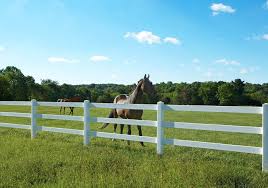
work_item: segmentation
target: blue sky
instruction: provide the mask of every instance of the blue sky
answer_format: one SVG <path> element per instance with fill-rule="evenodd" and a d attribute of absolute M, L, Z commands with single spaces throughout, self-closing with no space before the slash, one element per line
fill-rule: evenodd
<path fill-rule="evenodd" d="M 104 0 L 72 1 L 50 0 L 45 1 L 39 0 L 0 0 L 0 69 L 12 64 L 21 69 L 24 74 L 33 76 L 38 83 L 42 79 L 52 79 L 61 83 L 78 84 L 101 83 L 116 83 L 131 84 L 137 81 L 146 73 L 151 75 L 151 80 L 155 83 L 170 81 L 177 82 L 191 82 L 195 81 L 222 80 L 229 81 L 239 77 L 248 82 L 261 83 L 268 82 L 267 72 L 268 68 L 268 0 L 247 0 L 233 1 L 229 0 L 215 1 L 180 0 L 176 1 L 170 0 Z"/>

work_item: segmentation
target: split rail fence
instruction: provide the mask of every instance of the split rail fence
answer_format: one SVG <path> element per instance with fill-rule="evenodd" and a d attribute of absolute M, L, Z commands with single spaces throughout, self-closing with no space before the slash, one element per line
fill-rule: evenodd
<path fill-rule="evenodd" d="M 120 139 L 153 143 L 157 145 L 157 154 L 163 154 L 163 145 L 172 145 L 190 147 L 211 149 L 256 154 L 262 155 L 262 170 L 268 172 L 268 104 L 265 104 L 261 107 L 222 106 L 189 105 L 166 105 L 162 102 L 158 102 L 157 104 L 123 104 L 101 103 L 91 103 L 87 100 L 83 102 L 38 102 L 34 99 L 31 101 L 0 101 L 0 105 L 31 106 L 31 113 L 4 112 L 0 112 L 0 116 L 19 117 L 31 118 L 31 125 L 27 125 L 8 123 L 0 123 L 0 127 L 16 128 L 21 129 L 27 129 L 31 130 L 31 137 L 35 138 L 38 131 L 44 131 L 80 135 L 84 137 L 84 143 L 85 145 L 89 144 L 92 137 L 96 137 Z M 262 114 L 262 127 L 225 125 L 196 123 L 178 122 L 170 122 L 164 121 L 164 111 L 190 111 L 213 112 Z M 176 139 L 164 138 L 164 128 L 173 128 L 199 130 L 231 132 L 263 135 L 262 136 L 262 147 L 258 147 L 237 145 L 225 144 Z M 92 117 L 90 114 L 90 108 L 98 108 L 147 110 L 153 110 L 157 111 L 157 117 L 156 121 L 146 120 L 122 119 L 114 118 Z M 94 122 L 99 123 L 112 123 L 156 127 L 156 137 L 143 136 L 120 134 L 95 131 L 90 131 L 90 124 Z M 48 114 L 37 114 L 37 106 L 72 107 L 79 107 L 84 109 L 84 115 L 82 116 L 56 115 Z M 79 121 L 84 123 L 84 130 L 60 128 L 37 125 L 37 118 L 63 120 Z"/>

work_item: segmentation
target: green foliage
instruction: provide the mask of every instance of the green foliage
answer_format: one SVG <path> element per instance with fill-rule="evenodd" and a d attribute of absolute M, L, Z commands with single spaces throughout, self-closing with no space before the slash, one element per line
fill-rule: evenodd
<path fill-rule="evenodd" d="M 155 85 L 156 94 L 148 96 L 145 94 L 144 103 L 155 103 L 159 101 L 162 101 L 167 104 L 214 105 L 249 105 L 256 106 L 268 102 L 268 84 L 256 84 L 246 83 L 240 79 L 236 79 L 231 82 L 208 82 L 178 83 L 166 82 L 156 83 Z M 0 71 L 0 100 L 25 100 L 36 99 L 42 101 L 55 101 L 60 98 L 68 98 L 76 96 L 80 96 L 82 100 L 89 100 L 93 102 L 107 102 L 111 103 L 118 94 L 130 94 L 136 86 L 136 84 L 129 85 L 115 84 L 98 84 L 80 85 L 60 84 L 52 80 L 42 80 L 41 84 L 36 83 L 32 76 L 25 76 L 20 70 L 15 67 L 7 67 Z"/>
<path fill-rule="evenodd" d="M 10 100 L 11 98 L 9 91 L 9 89 L 10 85 L 8 81 L 4 76 L 0 75 L 0 100 Z"/>
<path fill-rule="evenodd" d="M 199 91 L 199 97 L 200 95 L 205 105 L 218 105 L 217 90 L 218 92 L 218 84 L 214 82 L 205 82 L 201 84 Z"/>
<path fill-rule="evenodd" d="M 218 88 L 218 96 L 220 104 L 221 105 L 233 105 L 234 103 L 235 96 L 234 98 L 235 93 L 235 89 L 233 84 L 227 83 L 225 83 L 221 85 Z"/>

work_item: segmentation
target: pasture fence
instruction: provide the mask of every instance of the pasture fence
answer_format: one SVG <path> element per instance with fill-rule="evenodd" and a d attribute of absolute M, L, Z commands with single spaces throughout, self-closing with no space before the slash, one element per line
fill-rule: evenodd
<path fill-rule="evenodd" d="M 161 101 L 156 104 L 124 104 L 102 103 L 90 103 L 87 99 L 83 102 L 39 102 L 34 99 L 30 101 L 0 101 L 0 105 L 31 106 L 31 113 L 4 112 L 0 112 L 0 116 L 17 117 L 31 118 L 31 125 L 16 124 L 10 123 L 0 123 L 0 127 L 16 128 L 21 129 L 27 129 L 31 131 L 31 138 L 34 139 L 39 131 L 44 131 L 80 135 L 84 137 L 83 144 L 88 145 L 92 137 L 110 138 L 153 143 L 157 145 L 156 150 L 157 154 L 162 155 L 164 145 L 171 145 L 219 150 L 256 154 L 262 155 L 262 167 L 263 171 L 268 172 L 268 104 L 264 104 L 260 107 L 230 106 L 217 106 L 195 105 L 166 105 Z M 178 122 L 169 122 L 164 120 L 164 111 L 177 111 L 210 112 L 240 113 L 257 114 L 262 114 L 262 127 L 246 126 L 225 125 L 213 124 Z M 172 128 L 213 131 L 230 132 L 262 135 L 262 147 L 247 146 L 216 143 L 166 138 L 164 136 L 164 128 Z M 99 108 L 145 110 L 153 110 L 157 111 L 156 121 L 148 120 L 125 119 L 96 117 L 92 117 L 90 114 L 90 108 Z M 90 130 L 90 125 L 95 122 L 96 123 L 111 123 L 146 126 L 156 128 L 156 137 L 131 135 L 104 132 L 94 131 Z M 84 112 L 83 116 L 56 115 L 52 114 L 38 114 L 36 109 L 40 106 L 65 107 L 78 107 L 83 108 Z M 84 130 L 43 126 L 37 124 L 37 118 L 60 120 L 79 121 L 84 123 Z"/>

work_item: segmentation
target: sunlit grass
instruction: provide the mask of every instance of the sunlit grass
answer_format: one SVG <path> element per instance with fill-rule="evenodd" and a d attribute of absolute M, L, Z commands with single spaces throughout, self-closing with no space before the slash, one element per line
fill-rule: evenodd
<path fill-rule="evenodd" d="M 148 144 L 142 148 L 138 142 L 132 142 L 129 147 L 125 141 L 117 140 L 113 142 L 109 139 L 93 138 L 89 146 L 83 146 L 83 137 L 79 136 L 57 133 L 39 132 L 35 139 L 31 140 L 29 130 L 24 130 L 0 128 L 0 187 L 27 187 L 31 186 L 44 187 L 91 187 L 95 186 L 114 187 L 230 187 L 265 187 L 268 183 L 268 175 L 261 172 L 261 156 L 259 155 L 191 148 L 168 146 L 164 146 L 164 154 L 160 159 L 156 154 L 156 144 Z M 208 113 L 198 112 L 165 112 L 165 121 L 175 121 L 209 123 L 251 126 L 261 126 L 261 116 L 249 114 Z M 174 138 L 254 146 L 261 146 L 261 136 L 248 134 L 230 133 L 176 129 L 165 129 L 165 138 Z M 37 124 L 48 126 L 78 129 L 83 129 L 83 122 L 51 120 L 40 119 Z M 9 122 L 23 124 L 30 124 L 30 119 L 22 118 L 0 117 L 0 122 Z M 30 107 L 6 106 L 1 106 L 0 111 L 30 112 Z M 59 108 L 51 107 L 38 107 L 38 113 L 59 114 Z M 91 116 L 104 117 L 109 113 L 109 109 L 91 109 Z M 156 136 L 156 128 L 143 127 L 143 134 L 147 136 Z M 156 113 L 152 111 L 144 111 L 144 119 L 156 120 Z M 83 108 L 75 108 L 74 115 L 83 115 Z M 97 131 L 100 124 L 92 123 L 90 128 Z M 113 132 L 113 126 L 110 125 L 102 131 Z M 137 128 L 133 125 L 131 134 L 137 134 Z"/>

